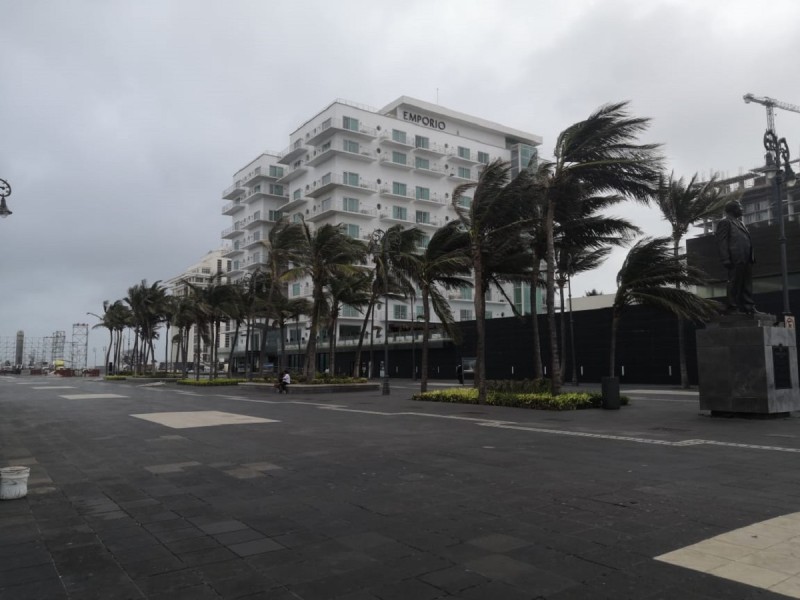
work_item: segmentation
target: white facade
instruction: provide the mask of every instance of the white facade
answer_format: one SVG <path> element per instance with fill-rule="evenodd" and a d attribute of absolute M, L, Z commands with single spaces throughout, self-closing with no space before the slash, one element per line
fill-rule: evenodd
<path fill-rule="evenodd" d="M 235 280 L 256 269 L 265 259 L 267 232 L 282 214 L 292 220 L 303 219 L 314 227 L 329 223 L 342 225 L 351 237 L 368 241 L 372 232 L 398 224 L 421 229 L 428 237 L 456 215 L 450 201 L 453 190 L 461 183 L 477 180 L 482 166 L 499 157 L 512 163 L 513 176 L 535 156 L 541 137 L 411 98 L 401 97 L 379 111 L 338 99 L 291 133 L 289 147 L 282 152 L 262 154 L 235 174 L 233 185 L 222 194 L 228 202 L 221 212 L 232 217 L 232 225 L 221 233 L 232 244 L 224 256 L 231 259 L 231 280 Z M 474 320 L 471 289 L 449 294 L 455 320 Z M 391 300 L 389 307 L 389 323 L 412 322 L 422 307 Z M 498 290 L 490 290 L 486 303 L 487 317 L 510 316 L 512 311 Z M 344 340 L 361 324 L 361 314 L 344 312 L 339 336 Z M 310 296 L 309 287 L 302 281 L 289 285 L 289 297 Z M 507 293 L 513 300 L 515 293 L 510 285 Z M 527 297 L 517 289 L 516 298 Z"/>
<path fill-rule="evenodd" d="M 224 249 L 211 250 L 199 261 L 185 270 L 181 275 L 172 278 L 164 283 L 171 295 L 179 297 L 189 294 L 189 287 L 187 282 L 198 287 L 206 287 L 213 283 L 226 283 L 231 266 L 231 260 L 223 256 L 228 251 Z M 182 356 L 180 356 L 178 343 L 170 338 L 166 360 L 170 367 L 174 364 L 182 361 Z M 187 362 L 192 365 L 195 361 L 195 340 L 196 331 L 193 326 L 189 335 Z M 219 359 L 224 362 L 227 358 L 228 350 L 223 346 L 226 339 L 226 325 L 223 321 L 221 325 L 221 346 L 219 350 Z M 208 364 L 210 352 L 206 343 L 201 340 L 201 351 L 200 362 L 204 365 Z M 174 327 L 170 327 L 169 337 L 174 338 L 178 332 Z"/>

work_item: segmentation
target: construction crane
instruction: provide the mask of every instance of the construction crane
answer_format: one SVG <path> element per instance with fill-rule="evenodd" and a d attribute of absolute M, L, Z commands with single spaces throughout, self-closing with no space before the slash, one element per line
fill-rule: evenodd
<path fill-rule="evenodd" d="M 794 112 L 800 113 L 800 106 L 787 103 L 768 97 L 762 97 L 756 96 L 750 93 L 748 93 L 743 96 L 745 103 L 753 102 L 764 105 L 766 107 L 768 126 L 768 131 L 775 132 L 774 119 L 774 109 L 775 107 Z"/>

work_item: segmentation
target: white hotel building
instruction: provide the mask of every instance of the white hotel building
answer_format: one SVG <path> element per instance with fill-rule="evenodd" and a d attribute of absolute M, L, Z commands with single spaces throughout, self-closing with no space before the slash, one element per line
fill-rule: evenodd
<path fill-rule="evenodd" d="M 232 217 L 232 224 L 221 235 L 230 245 L 224 255 L 231 261 L 230 281 L 235 281 L 254 271 L 265 261 L 267 232 L 281 216 L 308 222 L 313 228 L 327 223 L 341 224 L 350 236 L 367 241 L 373 231 L 400 224 L 421 229 L 428 237 L 456 215 L 450 200 L 456 185 L 477 179 L 482 166 L 499 157 L 510 162 L 514 176 L 538 155 L 539 136 L 404 96 L 378 110 L 338 99 L 292 132 L 288 148 L 278 154 L 264 153 L 234 174 L 233 183 L 222 195 L 227 202 L 221 212 Z M 407 302 L 389 301 L 389 331 L 407 328 L 422 309 Z M 345 310 L 340 320 L 337 347 L 345 351 L 348 341 L 359 334 L 363 316 L 354 310 Z M 449 294 L 456 320 L 474 319 L 471 289 Z M 487 317 L 511 315 L 512 311 L 498 290 L 489 290 L 486 307 Z M 521 311 L 530 312 L 529 288 L 508 286 L 507 292 Z M 287 348 L 297 352 L 307 332 L 301 323 L 289 332 Z M 310 296 L 309 284 L 300 280 L 289 285 L 289 297 Z"/>

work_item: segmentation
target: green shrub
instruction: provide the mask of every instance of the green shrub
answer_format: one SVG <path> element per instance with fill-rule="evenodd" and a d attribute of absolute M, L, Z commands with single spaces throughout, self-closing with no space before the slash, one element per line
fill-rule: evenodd
<path fill-rule="evenodd" d="M 123 375 L 106 375 L 108 376 L 104 376 L 104 380 L 107 381 L 122 381 L 127 379 L 127 376 Z"/>
<path fill-rule="evenodd" d="M 180 379 L 175 382 L 180 385 L 199 386 L 233 386 L 238 385 L 240 379 L 221 379 L 206 380 L 204 379 L 199 380 L 189 379 Z"/>
<path fill-rule="evenodd" d="M 531 380 L 527 379 L 519 380 L 487 380 L 487 390 L 500 392 L 521 393 L 549 393 L 550 387 L 550 380 L 545 378 L 540 379 L 535 379 Z"/>
<path fill-rule="evenodd" d="M 575 410 L 591 408 L 597 408 L 601 406 L 601 395 L 597 393 L 577 392 L 564 393 L 554 396 L 548 393 L 516 393 L 492 390 L 487 393 L 486 405 L 501 406 L 547 410 Z M 478 391 L 474 388 L 455 388 L 416 394 L 412 396 L 412 400 L 473 404 L 477 404 L 478 398 Z"/>

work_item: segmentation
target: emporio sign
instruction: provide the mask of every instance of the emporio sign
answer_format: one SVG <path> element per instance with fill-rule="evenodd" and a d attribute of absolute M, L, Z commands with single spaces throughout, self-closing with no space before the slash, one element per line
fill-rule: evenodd
<path fill-rule="evenodd" d="M 407 111 L 403 111 L 403 120 L 411 122 L 424 126 L 443 131 L 446 129 L 446 122 L 424 115 Z"/>

